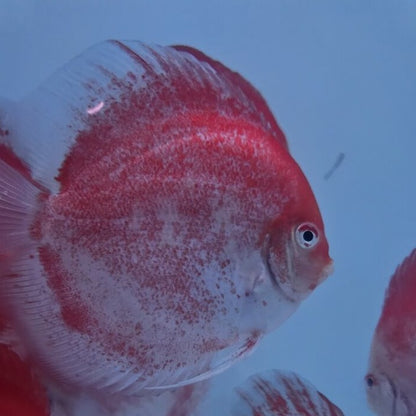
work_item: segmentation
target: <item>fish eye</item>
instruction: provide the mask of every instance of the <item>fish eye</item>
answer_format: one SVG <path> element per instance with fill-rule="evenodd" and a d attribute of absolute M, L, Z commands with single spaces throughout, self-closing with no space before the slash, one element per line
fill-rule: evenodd
<path fill-rule="evenodd" d="M 375 381 L 374 376 L 370 375 L 367 375 L 365 378 L 366 383 L 368 387 L 372 387 L 375 383 Z"/>
<path fill-rule="evenodd" d="M 296 239 L 299 245 L 304 248 L 312 248 L 318 243 L 319 239 L 319 235 L 317 230 L 315 226 L 309 223 L 302 223 L 296 230 Z"/>

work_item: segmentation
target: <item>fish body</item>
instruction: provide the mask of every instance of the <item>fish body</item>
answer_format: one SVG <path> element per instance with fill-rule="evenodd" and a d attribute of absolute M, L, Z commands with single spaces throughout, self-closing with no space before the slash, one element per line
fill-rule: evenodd
<path fill-rule="evenodd" d="M 365 378 L 367 397 L 370 406 L 378 416 L 411 416 L 416 414 L 416 279 L 416 250 L 413 250 L 397 269 L 391 279 L 387 290 L 381 315 L 374 333 L 370 354 L 368 372 Z"/>
<path fill-rule="evenodd" d="M 193 48 L 150 46 L 137 42 L 107 41 L 80 54 L 19 103 L 5 105 L 0 110 L 0 231 L 4 238 L 0 244 L 0 298 L 34 363 L 47 381 L 70 391 L 81 391 L 103 396 L 108 394 L 135 395 L 146 391 L 179 387 L 214 375 L 249 353 L 263 335 L 280 325 L 330 272 L 332 267 L 320 212 L 308 182 L 288 150 L 286 140 L 262 96 L 239 75 Z"/>
<path fill-rule="evenodd" d="M 231 416 L 343 416 L 343 412 L 309 382 L 295 373 L 278 370 L 268 370 L 252 376 L 235 389 L 236 396 L 231 414 Z"/>

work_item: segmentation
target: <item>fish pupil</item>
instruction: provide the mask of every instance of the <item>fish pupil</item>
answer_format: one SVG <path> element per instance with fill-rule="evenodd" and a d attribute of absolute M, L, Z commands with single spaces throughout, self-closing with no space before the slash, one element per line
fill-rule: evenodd
<path fill-rule="evenodd" d="M 311 242 L 313 240 L 314 236 L 313 232 L 309 230 L 303 233 L 303 239 L 307 242 Z"/>
<path fill-rule="evenodd" d="M 370 376 L 371 377 L 367 377 L 367 384 L 369 387 L 373 386 L 374 382 L 374 379 Z"/>

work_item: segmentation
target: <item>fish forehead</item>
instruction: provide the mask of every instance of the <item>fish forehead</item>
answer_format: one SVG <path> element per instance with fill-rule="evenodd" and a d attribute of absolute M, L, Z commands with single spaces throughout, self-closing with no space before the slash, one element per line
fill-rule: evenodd
<path fill-rule="evenodd" d="M 414 250 L 403 261 L 397 268 L 391 279 L 387 290 L 381 315 L 375 331 L 374 339 L 378 342 L 384 344 L 386 350 L 395 351 L 400 354 L 411 354 L 416 355 L 416 305 L 414 301 L 416 294 L 416 250 Z"/>
<path fill-rule="evenodd" d="M 391 279 L 386 293 L 382 312 L 374 334 L 370 354 L 369 373 L 376 377 L 387 377 L 401 395 L 405 397 L 406 405 L 412 409 L 416 408 L 415 398 L 416 368 L 415 358 L 416 354 L 416 326 L 415 322 L 416 312 L 414 297 L 416 293 L 416 250 L 413 250 L 397 268 Z M 381 398 L 372 398 L 376 400 Z"/>
<path fill-rule="evenodd" d="M 377 379 L 377 376 L 386 377 L 397 386 L 396 387 L 407 394 L 413 391 L 416 383 L 416 371 L 415 352 L 410 350 L 407 348 L 398 348 L 398 344 L 393 345 L 376 336 L 373 341 L 370 356 L 369 368 L 368 373 L 373 374 Z"/>

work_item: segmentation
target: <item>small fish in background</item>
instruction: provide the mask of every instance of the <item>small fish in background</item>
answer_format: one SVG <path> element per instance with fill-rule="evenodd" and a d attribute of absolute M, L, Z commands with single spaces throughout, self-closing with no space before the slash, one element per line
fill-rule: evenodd
<path fill-rule="evenodd" d="M 365 378 L 366 390 L 368 402 L 373 411 L 380 416 L 411 416 L 416 415 L 416 248 L 411 253 L 396 270 L 390 281 L 385 297 L 383 309 L 374 334 L 370 353 L 368 373 Z"/>
<path fill-rule="evenodd" d="M 343 412 L 320 392 L 309 382 L 295 373 L 286 371 L 276 370 L 269 370 L 254 375 L 249 378 L 242 384 L 235 389 L 235 396 L 231 416 L 343 416 Z"/>
<path fill-rule="evenodd" d="M 345 158 L 345 154 L 341 152 L 338 156 L 334 164 L 333 165 L 324 176 L 324 179 L 327 180 L 329 179 L 340 166 Z"/>
<path fill-rule="evenodd" d="M 193 48 L 182 46 L 149 46 L 137 41 L 106 41 L 77 56 L 19 103 L 0 103 L 0 305 L 8 314 L 36 368 L 54 389 L 109 401 L 169 389 L 200 381 L 221 372 L 253 350 L 261 337 L 283 323 L 307 296 L 333 271 L 320 210 L 305 176 L 289 152 L 286 140 L 262 96 L 241 76 Z"/>
<path fill-rule="evenodd" d="M 5 416 L 50 416 L 50 411 L 49 404 L 46 392 L 40 381 L 29 365 L 21 359 L 21 357 L 12 350 L 12 348 L 5 344 L 0 344 L 0 415 Z"/>

